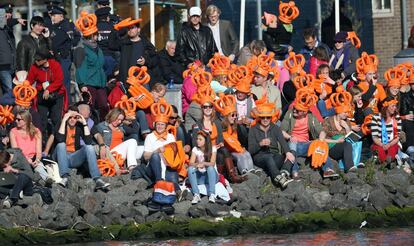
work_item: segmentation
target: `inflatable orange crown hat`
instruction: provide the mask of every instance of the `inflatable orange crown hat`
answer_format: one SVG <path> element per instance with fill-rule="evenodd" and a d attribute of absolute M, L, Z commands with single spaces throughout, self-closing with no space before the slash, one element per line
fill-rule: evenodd
<path fill-rule="evenodd" d="M 107 176 L 111 177 L 116 175 L 115 164 L 113 164 L 110 160 L 106 159 L 99 159 L 98 158 L 97 163 L 98 168 L 103 176 Z"/>
<path fill-rule="evenodd" d="M 296 95 L 294 108 L 298 110 L 308 112 L 309 108 L 317 103 L 318 99 L 318 98 L 315 93 L 313 88 L 311 87 L 304 87 L 297 90 Z"/>
<path fill-rule="evenodd" d="M 150 80 L 150 76 L 147 71 L 148 70 L 146 66 L 139 67 L 137 66 L 131 66 L 128 71 L 128 75 L 127 82 L 128 83 L 132 85 L 138 84 L 143 85 L 149 82 Z"/>
<path fill-rule="evenodd" d="M 205 86 L 207 87 L 202 87 L 198 88 L 196 94 L 194 94 L 192 100 L 198 103 L 198 104 L 203 105 L 207 103 L 213 104 L 214 100 L 216 96 L 214 92 L 210 86 Z"/>
<path fill-rule="evenodd" d="M 14 114 L 12 112 L 13 107 L 9 105 L 4 106 L 0 105 L 0 117 L 1 117 L 0 121 L 0 125 L 5 125 L 9 123 L 13 122 L 14 118 Z"/>
<path fill-rule="evenodd" d="M 222 93 L 220 93 L 219 98 L 215 100 L 214 105 L 215 109 L 223 116 L 226 116 L 234 112 L 236 112 L 236 100 L 234 96 L 232 95 L 225 95 Z"/>
<path fill-rule="evenodd" d="M 198 71 L 200 69 L 204 70 L 203 69 L 203 65 L 201 61 L 199 60 L 198 60 L 194 61 L 194 62 L 190 64 L 189 68 L 183 72 L 183 78 L 185 78 L 192 75 L 193 73 Z"/>
<path fill-rule="evenodd" d="M 314 76 L 311 74 L 306 74 L 297 76 L 293 79 L 293 83 L 297 90 L 298 89 L 308 86 L 312 87 L 313 86 Z"/>
<path fill-rule="evenodd" d="M 270 13 L 264 12 L 264 16 L 263 14 L 262 19 L 266 20 L 265 21 L 265 25 L 267 25 L 267 26 L 277 21 L 277 16 Z"/>
<path fill-rule="evenodd" d="M 357 59 L 356 64 L 357 69 L 359 72 L 364 74 L 364 75 L 369 72 L 375 72 L 377 71 L 378 63 L 378 59 L 376 55 L 374 54 L 369 55 L 365 52 L 364 51 L 361 55 L 361 57 Z"/>
<path fill-rule="evenodd" d="M 352 99 L 352 95 L 348 92 L 344 90 L 342 86 L 338 86 L 336 90 L 336 93 L 333 93 L 330 97 L 330 101 L 332 105 L 335 109 L 335 111 L 337 114 L 350 112 L 352 110 L 351 105 Z"/>
<path fill-rule="evenodd" d="M 151 113 L 154 120 L 154 122 L 159 122 L 168 123 L 169 119 L 169 118 L 173 112 L 172 106 L 166 102 L 164 98 L 161 98 L 159 102 L 151 105 Z"/>
<path fill-rule="evenodd" d="M 202 70 L 192 74 L 191 79 L 193 83 L 198 87 L 196 88 L 209 87 L 212 81 L 212 77 L 211 73 Z"/>
<path fill-rule="evenodd" d="M 134 100 L 133 99 L 129 99 L 126 95 L 124 95 L 120 98 L 122 99 L 116 103 L 114 107 L 118 107 L 124 110 L 126 116 L 129 117 L 135 118 L 135 114 L 136 112 L 137 106 Z"/>
<path fill-rule="evenodd" d="M 273 118 L 277 113 L 277 111 L 274 103 L 264 103 L 257 105 L 257 114 L 253 116 L 260 118 L 261 117 L 269 117 Z"/>
<path fill-rule="evenodd" d="M 133 19 L 129 17 L 130 18 L 127 18 L 114 25 L 114 29 L 117 30 L 119 30 L 123 28 L 132 26 L 137 24 L 143 20 L 141 19 L 137 19 L 133 20 Z"/>
<path fill-rule="evenodd" d="M 270 74 L 269 73 L 273 75 L 273 80 L 277 80 L 279 76 L 279 73 L 277 69 L 277 64 L 275 63 L 273 59 L 275 55 L 272 51 L 267 54 L 263 52 L 258 56 L 254 56 L 250 59 L 246 65 L 247 66 L 253 71 L 265 77 L 266 77 Z"/>
<path fill-rule="evenodd" d="M 304 56 L 301 54 L 296 54 L 293 52 L 289 52 L 289 57 L 284 60 L 284 64 L 285 68 L 289 70 L 290 74 L 295 74 L 304 75 L 305 73 L 303 69 L 304 66 L 306 61 L 305 60 Z"/>
<path fill-rule="evenodd" d="M 403 70 L 397 67 L 389 69 L 384 73 L 384 77 L 387 81 L 387 87 L 400 87 L 403 80 L 405 80 L 406 76 Z"/>
<path fill-rule="evenodd" d="M 405 63 L 399 64 L 395 67 L 400 69 L 404 72 L 405 76 L 401 81 L 401 85 L 408 85 L 413 78 L 414 80 L 414 74 L 412 74 L 413 68 L 413 64 L 409 63 L 411 62 L 407 62 Z M 410 83 L 413 83 L 414 81 L 413 82 Z"/>
<path fill-rule="evenodd" d="M 16 99 L 15 98 L 15 103 L 18 105 L 25 107 L 30 107 L 31 103 L 31 102 L 37 95 L 37 90 L 31 86 L 29 81 L 25 80 L 22 84 L 18 85 L 13 89 L 13 93 Z"/>
<path fill-rule="evenodd" d="M 347 39 L 351 41 L 351 42 L 355 47 L 359 49 L 361 46 L 361 42 L 360 40 L 354 31 L 346 33 L 348 34 L 348 35 Z"/>
<path fill-rule="evenodd" d="M 249 67 L 245 66 L 234 66 L 232 70 L 229 72 L 227 80 L 227 85 L 231 87 L 236 86 L 236 87 L 240 85 L 246 85 L 246 83 L 250 89 L 250 83 L 251 83 L 253 79 L 253 75 L 252 71 Z M 251 89 L 247 90 L 250 91 L 250 90 Z"/>
<path fill-rule="evenodd" d="M 281 1 L 279 5 L 279 19 L 283 22 L 287 24 L 291 24 L 293 20 L 297 18 L 299 15 L 299 10 L 296 6 L 294 1 L 289 1 L 288 3 L 284 3 Z"/>
<path fill-rule="evenodd" d="M 82 32 L 83 36 L 85 36 L 86 37 L 98 32 L 97 25 L 97 18 L 95 14 L 89 14 L 85 11 L 83 11 L 80 13 L 80 17 L 76 20 L 75 24 L 78 29 Z"/>
<path fill-rule="evenodd" d="M 229 71 L 231 63 L 230 59 L 228 57 L 220 55 L 220 53 L 215 53 L 213 57 L 210 60 L 208 64 L 208 65 L 211 69 L 213 77 L 214 76 L 227 75 L 227 74 Z"/>

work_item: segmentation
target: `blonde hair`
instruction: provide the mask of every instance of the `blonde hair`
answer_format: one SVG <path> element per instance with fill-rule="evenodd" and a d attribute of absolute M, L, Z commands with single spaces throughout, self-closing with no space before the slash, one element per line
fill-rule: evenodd
<path fill-rule="evenodd" d="M 217 11 L 218 16 L 219 15 L 221 14 L 221 10 L 215 5 L 209 5 L 206 10 L 206 17 L 208 17 L 213 14 L 213 13 Z"/>
<path fill-rule="evenodd" d="M 21 110 L 19 111 L 18 111 L 17 115 L 20 115 L 22 119 L 26 124 L 26 128 L 25 130 L 29 135 L 32 140 L 36 135 L 38 133 L 36 128 L 32 122 L 32 117 L 29 111 L 30 110 Z"/>

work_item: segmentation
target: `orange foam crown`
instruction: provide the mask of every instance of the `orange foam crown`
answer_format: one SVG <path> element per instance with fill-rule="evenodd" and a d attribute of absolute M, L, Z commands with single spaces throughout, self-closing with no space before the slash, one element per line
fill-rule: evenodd
<path fill-rule="evenodd" d="M 364 51 L 361 55 L 361 57 L 357 59 L 356 63 L 356 67 L 358 72 L 363 74 L 364 75 L 369 72 L 375 72 L 377 71 L 378 63 L 378 59 L 376 55 L 374 54 L 369 55 L 365 52 Z"/>
<path fill-rule="evenodd" d="M 291 24 L 293 20 L 297 18 L 298 17 L 300 13 L 298 7 L 296 6 L 294 1 L 289 1 L 288 3 L 284 3 L 281 1 L 279 5 L 279 19 L 283 22 L 287 24 Z"/>
<path fill-rule="evenodd" d="M 220 93 L 219 98 L 215 100 L 214 104 L 213 104 L 215 108 L 222 116 L 226 116 L 234 112 L 236 112 L 236 100 L 234 96 L 232 95 L 225 95 L 222 93 Z"/>
<path fill-rule="evenodd" d="M 193 83 L 198 87 L 196 88 L 209 87 L 212 81 L 212 74 L 203 70 L 202 70 L 192 74 L 191 79 Z"/>
<path fill-rule="evenodd" d="M 275 63 L 273 59 L 275 55 L 272 51 L 267 54 L 263 52 L 258 56 L 254 56 L 250 59 L 246 65 L 248 67 L 253 71 L 265 77 L 267 77 L 271 72 L 275 81 L 276 80 L 277 80 L 279 76 L 279 72 L 277 68 L 277 64 Z"/>
<path fill-rule="evenodd" d="M 413 64 L 409 63 L 411 62 L 407 62 L 405 63 L 399 64 L 395 67 L 400 69 L 404 72 L 405 76 L 401 81 L 401 85 L 407 85 L 411 83 L 414 83 L 414 69 Z"/>
<path fill-rule="evenodd" d="M 124 94 L 121 98 L 121 100 L 116 103 L 114 107 L 118 107 L 124 110 L 126 116 L 130 117 L 135 118 L 135 114 L 136 112 L 137 106 L 134 100 L 125 95 Z"/>
<path fill-rule="evenodd" d="M 131 27 L 129 26 L 135 25 L 142 21 L 142 19 L 137 19 L 133 20 L 133 19 L 129 17 L 130 18 L 127 18 L 114 25 L 114 29 L 117 30 L 119 30 L 126 27 Z"/>
<path fill-rule="evenodd" d="M 89 14 L 85 11 L 81 11 L 80 16 L 77 20 L 76 19 L 75 25 L 82 33 L 84 37 L 89 36 L 93 34 L 98 32 L 97 25 L 97 18 L 95 14 Z"/>
<path fill-rule="evenodd" d="M 146 66 L 139 67 L 137 66 L 131 66 L 128 71 L 128 74 L 127 83 L 133 85 L 137 84 L 144 85 L 150 81 L 150 76 L 147 71 L 148 70 Z"/>
<path fill-rule="evenodd" d="M 295 77 L 293 80 L 293 84 L 295 85 L 296 89 L 299 89 L 308 86 L 313 86 L 314 76 L 311 74 L 303 74 L 305 75 L 300 75 Z"/>
<path fill-rule="evenodd" d="M 251 83 L 253 79 L 253 75 L 252 71 L 249 67 L 245 66 L 236 66 L 228 75 L 228 80 L 227 82 L 229 86 L 236 86 L 236 90 L 238 86 L 243 86 L 239 88 L 244 88 L 243 92 L 249 93 L 250 89 L 250 83 Z M 248 85 L 248 87 L 245 86 Z M 248 88 L 248 90 L 245 89 Z"/>
<path fill-rule="evenodd" d="M 384 74 L 384 77 L 387 81 L 387 87 L 400 87 L 402 83 L 403 80 L 405 80 L 406 76 L 404 71 L 401 69 L 397 67 L 393 67 L 395 68 L 388 69 Z"/>
<path fill-rule="evenodd" d="M 306 61 L 303 55 L 301 54 L 296 54 L 293 52 L 289 52 L 289 57 L 284 60 L 284 64 L 285 68 L 289 70 L 290 74 L 297 74 L 295 73 L 302 75 L 304 74 L 303 68 L 305 64 Z"/>
<path fill-rule="evenodd" d="M 213 57 L 210 60 L 208 64 L 208 65 L 211 69 L 213 76 L 226 75 L 229 71 L 231 62 L 229 58 L 219 54 L 221 53 L 215 53 Z"/>
<path fill-rule="evenodd" d="M 13 93 L 16 99 L 15 98 L 15 103 L 18 105 L 25 107 L 30 107 L 31 103 L 31 102 L 37 95 L 37 90 L 31 86 L 30 82 L 26 80 L 21 83 L 23 84 L 18 85 L 13 89 Z"/>
<path fill-rule="evenodd" d="M 341 86 L 338 86 L 335 93 L 332 93 L 332 94 L 329 99 L 337 114 L 342 113 L 349 112 L 352 110 L 351 105 L 352 99 L 352 95 Z"/>
<path fill-rule="evenodd" d="M 213 104 L 214 100 L 216 96 L 213 90 L 210 86 L 205 86 L 207 87 L 200 87 L 198 88 L 196 93 L 193 96 L 192 100 L 196 102 L 201 105 L 204 105 L 205 103 L 209 103 Z"/>
<path fill-rule="evenodd" d="M 4 105 L 6 106 L 0 105 L 0 117 L 2 117 L 2 119 L 0 121 L 0 125 L 5 125 L 9 123 L 13 122 L 14 118 L 14 114 L 12 113 L 13 107 L 9 105 Z"/>
<path fill-rule="evenodd" d="M 200 69 L 205 70 L 202 67 L 203 65 L 201 61 L 199 60 L 198 60 L 194 61 L 194 62 L 190 64 L 189 68 L 183 72 L 182 76 L 184 77 L 182 78 L 185 78 L 192 75 L 194 73 Z"/>
<path fill-rule="evenodd" d="M 357 35 L 354 31 L 346 33 L 348 34 L 348 35 L 347 39 L 351 41 L 351 42 L 355 47 L 359 49 L 361 46 L 361 42 Z"/>
<path fill-rule="evenodd" d="M 173 112 L 172 106 L 166 102 L 164 98 L 161 98 L 158 103 L 155 103 L 150 106 L 152 117 L 154 118 L 154 122 L 161 122 L 168 123 L 169 119 L 169 118 Z"/>
<path fill-rule="evenodd" d="M 298 110 L 307 112 L 311 106 L 315 105 L 317 103 L 318 99 L 312 87 L 307 86 L 297 90 L 296 93 L 295 103 L 294 107 Z"/>

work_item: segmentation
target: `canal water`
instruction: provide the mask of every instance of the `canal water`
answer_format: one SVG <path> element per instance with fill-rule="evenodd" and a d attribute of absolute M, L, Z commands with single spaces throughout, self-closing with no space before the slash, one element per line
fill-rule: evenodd
<path fill-rule="evenodd" d="M 82 245 L 93 246 L 101 245 L 112 246 L 122 246 L 130 245 L 139 246 L 143 245 L 156 246 L 167 246 L 172 245 L 185 246 L 189 246 L 193 245 L 198 246 L 223 245 L 230 246 L 246 245 L 250 246 L 267 245 L 307 245 L 311 246 L 328 245 L 368 245 L 392 245 L 405 246 L 414 245 L 414 227 L 408 228 L 397 228 L 375 229 L 365 229 L 350 231 L 327 231 L 312 233 L 278 234 L 276 235 L 263 234 L 223 237 L 204 237 L 177 239 L 151 240 L 143 240 L 127 242 L 102 242 L 75 244 L 69 244 L 72 246 Z"/>

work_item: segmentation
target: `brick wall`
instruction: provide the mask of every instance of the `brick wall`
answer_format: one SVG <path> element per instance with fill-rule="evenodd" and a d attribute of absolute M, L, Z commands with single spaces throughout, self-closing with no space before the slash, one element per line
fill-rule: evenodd
<path fill-rule="evenodd" d="M 374 46 L 375 53 L 378 57 L 380 62 L 379 67 L 379 72 L 382 82 L 384 72 L 389 68 L 393 66 L 393 56 L 401 50 L 403 44 L 402 35 L 401 24 L 402 26 L 401 17 L 401 10 L 400 6 L 401 2 L 400 0 L 394 0 L 394 13 L 393 17 L 373 18 L 373 24 Z M 407 8 L 408 32 L 414 24 L 414 1 L 407 1 Z"/>

